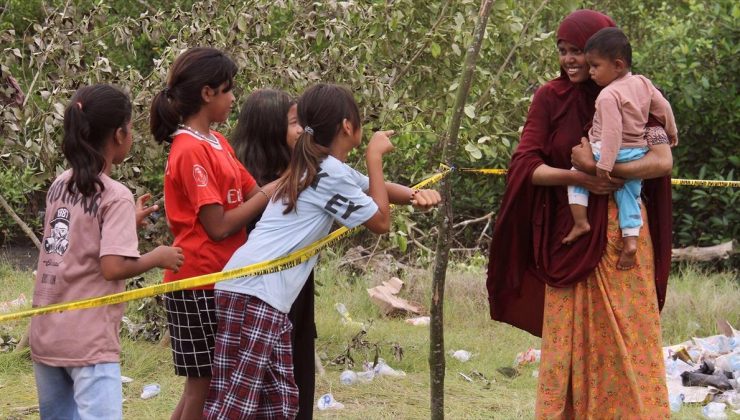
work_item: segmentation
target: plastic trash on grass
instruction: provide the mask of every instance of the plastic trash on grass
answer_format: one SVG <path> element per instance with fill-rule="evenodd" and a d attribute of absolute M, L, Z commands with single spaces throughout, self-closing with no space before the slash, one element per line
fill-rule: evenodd
<path fill-rule="evenodd" d="M 406 323 L 411 325 L 418 326 L 426 326 L 430 324 L 430 317 L 428 316 L 423 316 L 419 317 L 411 318 L 405 320 Z"/>
<path fill-rule="evenodd" d="M 317 408 L 322 411 L 327 410 L 339 410 L 344 408 L 343 404 L 335 400 L 331 393 L 328 393 L 321 396 L 317 401 Z"/>
<path fill-rule="evenodd" d="M 153 384 L 148 384 L 144 386 L 142 392 L 140 396 L 143 399 L 148 399 L 152 398 L 156 396 L 160 393 L 160 385 L 156 383 L 151 383 Z"/>
<path fill-rule="evenodd" d="M 512 366 L 517 367 L 528 364 L 537 363 L 540 361 L 541 355 L 541 350 L 532 348 L 531 348 L 526 351 L 518 353 L 515 358 L 514 365 Z"/>
<path fill-rule="evenodd" d="M 472 353 L 466 350 L 462 350 L 450 351 L 449 353 L 452 357 L 460 361 L 461 362 L 466 362 L 470 360 L 472 356 Z"/>

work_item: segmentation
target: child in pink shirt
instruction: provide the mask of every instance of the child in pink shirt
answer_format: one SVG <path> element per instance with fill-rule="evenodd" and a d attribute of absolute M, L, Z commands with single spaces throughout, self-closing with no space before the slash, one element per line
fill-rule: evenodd
<path fill-rule="evenodd" d="M 631 74 L 631 47 L 627 38 L 619 28 L 609 27 L 599 31 L 588 40 L 584 49 L 590 69 L 590 74 L 595 83 L 604 88 L 596 99 L 596 109 L 589 138 L 597 165 L 597 176 L 608 179 L 615 163 L 628 162 L 642 158 L 648 149 L 645 139 L 645 129 L 650 113 L 664 126 L 672 147 L 677 144 L 677 132 L 675 120 L 669 103 L 646 77 Z M 619 220 L 624 245 L 616 268 L 626 270 L 634 267 L 637 239 L 642 222 L 640 202 L 641 179 L 628 179 L 622 188 L 614 193 L 619 211 Z M 588 205 L 588 191 L 579 186 L 568 186 L 568 196 L 575 224 L 562 243 L 569 244 L 590 230 L 586 209 Z"/>
<path fill-rule="evenodd" d="M 178 270 L 183 262 L 182 250 L 163 245 L 144 255 L 139 255 L 136 226 L 139 215 L 129 188 L 109 177 L 113 164 L 121 163 L 132 146 L 131 103 L 127 95 L 115 87 L 101 84 L 81 88 L 74 95 L 64 114 L 63 152 L 71 167 L 56 178 L 47 192 L 44 238 L 40 253 L 33 297 L 34 307 L 117 293 L 125 290 L 125 280 L 155 267 Z M 87 309 L 41 315 L 32 319 L 30 329 L 31 356 L 33 360 L 41 419 L 122 419 L 122 395 L 119 359 L 120 345 L 118 333 L 124 310 L 123 303 Z"/>

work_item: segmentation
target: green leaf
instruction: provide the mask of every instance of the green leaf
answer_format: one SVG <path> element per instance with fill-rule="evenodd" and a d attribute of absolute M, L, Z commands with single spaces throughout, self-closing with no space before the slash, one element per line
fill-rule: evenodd
<path fill-rule="evenodd" d="M 440 45 L 435 42 L 432 42 L 430 47 L 432 56 L 435 58 L 439 57 L 441 53 L 441 49 Z"/>

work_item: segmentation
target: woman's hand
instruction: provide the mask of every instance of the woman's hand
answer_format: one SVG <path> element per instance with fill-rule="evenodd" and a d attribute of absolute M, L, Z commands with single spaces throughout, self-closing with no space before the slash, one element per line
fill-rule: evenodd
<path fill-rule="evenodd" d="M 442 198 L 438 191 L 429 189 L 424 189 L 420 190 L 414 190 L 411 195 L 411 204 L 415 207 L 423 210 L 427 210 L 437 205 L 441 202 Z"/>
<path fill-rule="evenodd" d="M 594 175 L 596 171 L 596 161 L 595 161 L 590 143 L 587 138 L 583 137 L 582 136 L 580 144 L 572 148 L 571 159 L 571 164 L 579 171 Z"/>
<path fill-rule="evenodd" d="M 578 184 L 592 193 L 597 195 L 610 194 L 622 187 L 624 183 L 624 179 L 600 177 L 591 175 L 585 173 L 579 172 L 578 178 L 579 176 Z"/>

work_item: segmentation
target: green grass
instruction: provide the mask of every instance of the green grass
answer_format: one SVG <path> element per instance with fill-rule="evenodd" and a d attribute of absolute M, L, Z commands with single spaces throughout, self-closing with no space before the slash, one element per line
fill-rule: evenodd
<path fill-rule="evenodd" d="M 409 326 L 400 318 L 384 318 L 368 298 L 365 289 L 387 279 L 384 274 L 356 276 L 339 267 L 337 258 L 324 258 L 318 269 L 318 291 L 316 316 L 319 335 L 317 350 L 322 357 L 326 374 L 317 378 L 317 396 L 329 392 L 346 407 L 340 411 L 315 413 L 318 418 L 366 419 L 429 419 L 428 327 Z M 445 410 L 448 418 L 487 419 L 533 418 L 536 382 L 533 374 L 537 366 L 525 366 L 518 377 L 510 379 L 497 372 L 496 367 L 511 366 L 517 353 L 531 347 L 539 348 L 539 339 L 517 329 L 489 320 L 485 288 L 485 271 L 478 257 L 478 265 L 452 264 L 447 282 L 445 301 L 445 346 L 447 350 L 465 349 L 473 353 L 472 359 L 464 364 L 448 356 L 445 386 Z M 672 276 L 663 317 L 664 345 L 678 343 L 691 337 L 716 334 L 716 319 L 728 319 L 736 328 L 740 323 L 740 286 L 736 273 L 709 274 L 685 266 Z M 182 380 L 172 373 L 170 350 L 157 344 L 123 339 L 122 344 L 122 374 L 134 378 L 134 383 L 124 385 L 124 417 L 132 419 L 166 419 L 174 407 L 182 390 Z M 29 352 L 0 354 L 0 418 L 39 418 L 37 413 L 28 414 L 20 410 L 37 405 Z M 351 349 L 351 355 L 358 364 L 375 357 L 375 346 L 391 367 L 405 371 L 407 376 L 398 378 L 382 377 L 366 384 L 341 385 L 338 377 L 344 366 L 331 365 L 331 361 L 344 352 L 359 328 L 343 325 L 333 305 L 340 302 L 345 304 L 354 320 L 367 324 L 366 347 Z M 431 282 L 431 271 L 411 268 L 401 273 L 405 286 L 400 296 L 428 307 Z M 0 301 L 15 299 L 22 291 L 30 300 L 32 285 L 31 273 L 11 270 L 8 265 L 0 263 L 0 277 L 4 286 L 0 291 Z M 148 400 L 139 399 L 142 386 L 154 382 L 160 383 L 162 391 L 158 397 Z M 18 337 L 25 330 L 28 319 L 0 325 L 0 330 Z M 700 406 L 685 407 L 675 418 L 687 419 L 700 417 Z M 459 373 L 474 377 L 473 372 L 479 372 L 491 381 L 487 386 L 483 381 L 468 382 Z M 403 348 L 403 359 L 394 358 L 393 346 Z M 148 282 L 159 282 L 158 272 L 148 276 Z"/>

